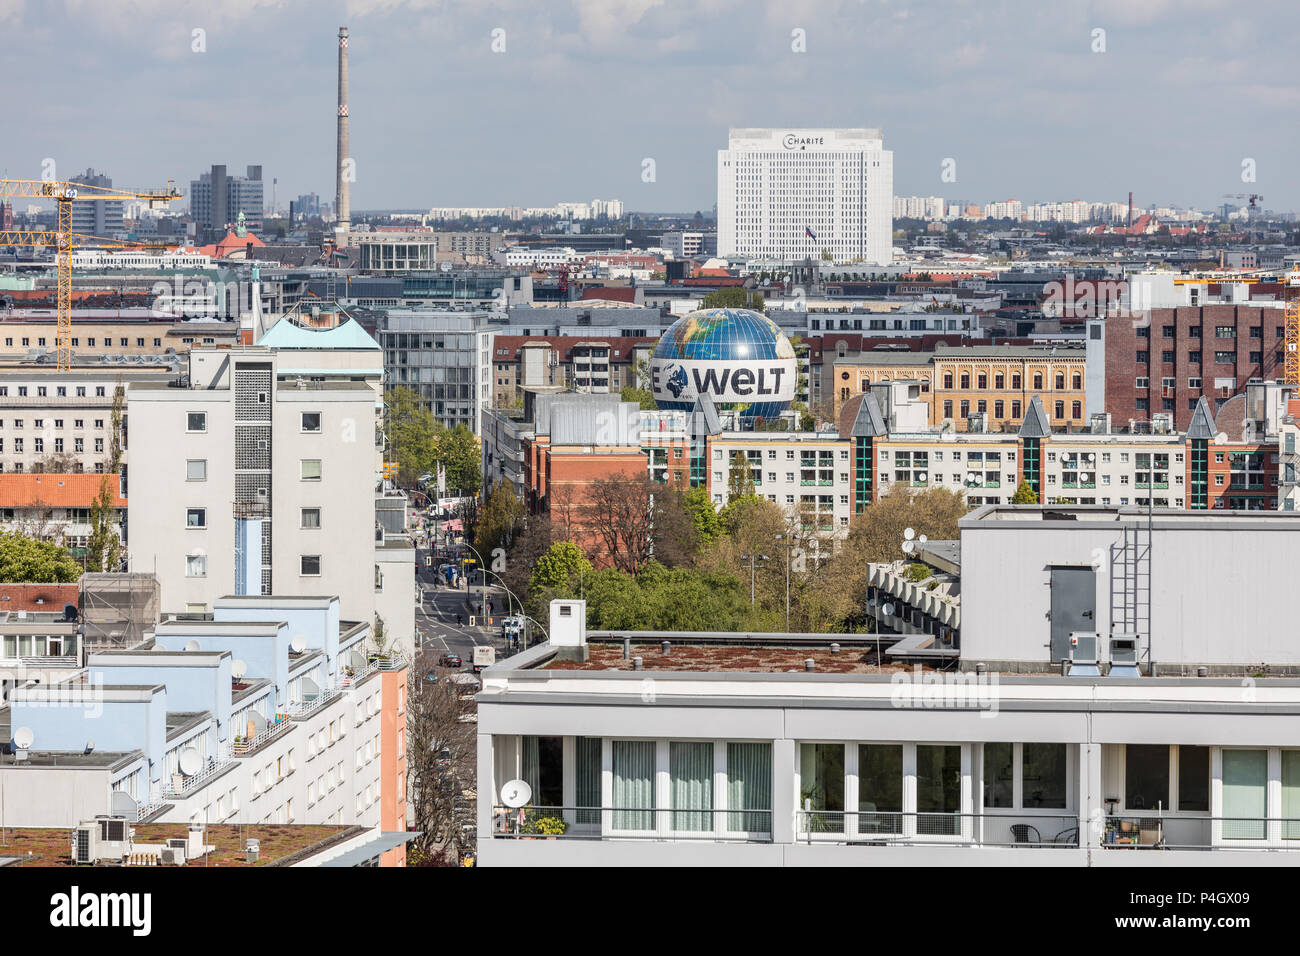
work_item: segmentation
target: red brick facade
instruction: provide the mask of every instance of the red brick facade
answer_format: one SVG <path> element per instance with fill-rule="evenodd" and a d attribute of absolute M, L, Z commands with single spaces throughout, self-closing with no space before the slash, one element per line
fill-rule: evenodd
<path fill-rule="evenodd" d="M 1207 396 L 1215 413 L 1226 399 L 1243 393 L 1250 379 L 1275 380 L 1283 375 L 1283 310 L 1258 306 L 1216 305 L 1151 310 L 1149 325 L 1141 325 L 1121 316 L 1108 318 L 1105 325 L 1106 409 L 1117 427 L 1130 420 L 1149 421 L 1155 412 L 1173 413 L 1175 429 L 1186 430 L 1199 397 Z M 1216 380 L 1232 380 L 1232 386 L 1216 386 Z M 1201 387 L 1193 387 L 1189 381 L 1200 378 Z M 1146 378 L 1146 387 L 1137 386 L 1140 378 Z M 1166 386 L 1164 379 L 1172 379 L 1172 387 Z M 1218 335 L 1220 329 L 1232 335 Z"/>

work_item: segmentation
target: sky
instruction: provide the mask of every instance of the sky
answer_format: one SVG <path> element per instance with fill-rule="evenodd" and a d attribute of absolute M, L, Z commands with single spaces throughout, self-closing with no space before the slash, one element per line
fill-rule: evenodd
<path fill-rule="evenodd" d="M 132 188 L 187 182 L 220 162 L 234 174 L 259 163 L 283 205 L 304 191 L 334 196 L 337 28 L 350 28 L 352 209 L 524 205 L 618 197 L 630 211 L 708 211 L 716 200 L 716 151 L 726 146 L 728 127 L 877 127 L 894 153 L 895 193 L 987 203 L 998 199 L 1123 201 L 1132 189 L 1136 205 L 1216 206 L 1224 194 L 1260 192 L 1266 209 L 1300 210 L 1300 183 L 1288 173 L 1300 144 L 1299 18 L 1290 0 L 401 0 L 0 0 L 0 60 L 5 66 L 0 175 L 38 179 L 51 159 L 58 179 L 95 167 Z"/>

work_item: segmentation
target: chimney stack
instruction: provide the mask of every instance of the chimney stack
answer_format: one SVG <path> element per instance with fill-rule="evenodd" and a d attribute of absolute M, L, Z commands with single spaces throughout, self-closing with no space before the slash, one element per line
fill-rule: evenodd
<path fill-rule="evenodd" d="M 339 48 L 338 57 L 338 109 L 336 183 L 336 200 L 335 205 L 336 217 L 335 232 L 344 236 L 350 231 L 350 185 L 345 172 L 345 165 L 349 157 L 348 59 L 348 27 L 340 27 L 338 35 Z"/>

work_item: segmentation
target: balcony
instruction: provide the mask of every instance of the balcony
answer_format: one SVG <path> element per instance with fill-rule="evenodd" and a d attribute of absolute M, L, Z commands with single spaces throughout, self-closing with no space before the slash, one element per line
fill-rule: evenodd
<path fill-rule="evenodd" d="M 639 807 L 585 807 L 533 806 L 510 808 L 498 805 L 493 807 L 493 838 L 509 840 L 549 839 L 582 840 L 616 839 L 621 840 L 676 841 L 693 840 L 742 843 L 772 843 L 772 811 L 768 809 L 725 810 L 719 809 L 686 809 Z"/>

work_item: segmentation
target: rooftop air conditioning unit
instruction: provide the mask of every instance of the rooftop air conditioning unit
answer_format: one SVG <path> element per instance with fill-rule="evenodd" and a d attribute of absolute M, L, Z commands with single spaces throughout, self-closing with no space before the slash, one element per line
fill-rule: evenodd
<path fill-rule="evenodd" d="M 1124 677 L 1135 678 L 1141 676 L 1138 667 L 1138 635 L 1131 633 L 1117 633 L 1111 635 L 1109 643 L 1111 665 L 1108 677 Z"/>
<path fill-rule="evenodd" d="M 1098 665 L 1098 636 L 1096 632 L 1071 632 L 1069 639 L 1070 676 L 1100 676 Z"/>
<path fill-rule="evenodd" d="M 72 833 L 71 844 L 71 856 L 73 864 L 90 865 L 97 861 L 99 826 L 96 824 L 85 824 L 74 829 Z"/>

